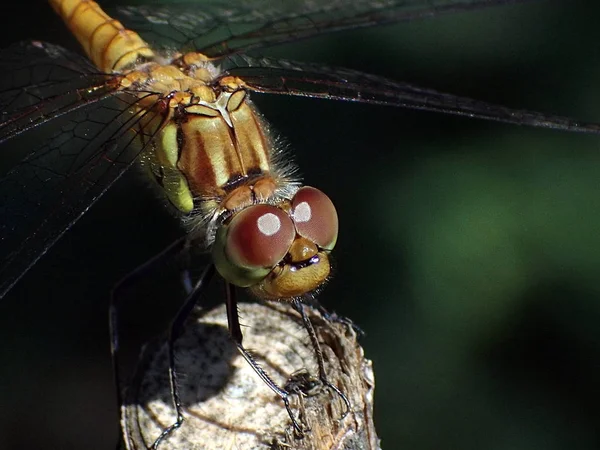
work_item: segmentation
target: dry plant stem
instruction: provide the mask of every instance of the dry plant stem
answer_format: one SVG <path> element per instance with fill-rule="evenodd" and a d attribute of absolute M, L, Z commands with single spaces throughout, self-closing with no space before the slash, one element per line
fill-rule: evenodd
<path fill-rule="evenodd" d="M 308 395 L 291 395 L 292 408 L 303 425 L 310 429 L 301 438 L 295 435 L 288 415 L 280 398 L 267 387 L 239 354 L 227 331 L 227 320 L 224 306 L 190 318 L 175 349 L 179 386 L 185 419 L 182 425 L 160 444 L 159 450 L 274 449 L 320 450 L 375 450 L 380 448 L 373 422 L 373 402 L 374 380 L 371 362 L 365 359 L 362 348 L 358 345 L 355 332 L 348 325 L 325 321 L 318 312 L 307 308 L 310 319 L 314 325 L 324 354 L 325 368 L 329 380 L 347 396 L 351 404 L 351 411 L 343 418 L 345 406 L 339 395 L 319 383 L 314 352 L 299 314 L 286 304 L 254 304 L 239 304 L 245 345 L 280 386 L 284 386 L 290 379 L 301 379 L 304 374 L 300 369 L 307 369 L 315 382 Z M 142 354 L 136 374 L 126 390 L 121 410 L 124 447 L 129 450 L 149 448 L 162 430 L 172 424 L 176 417 L 169 388 L 167 347 L 164 340 L 147 347 Z"/>

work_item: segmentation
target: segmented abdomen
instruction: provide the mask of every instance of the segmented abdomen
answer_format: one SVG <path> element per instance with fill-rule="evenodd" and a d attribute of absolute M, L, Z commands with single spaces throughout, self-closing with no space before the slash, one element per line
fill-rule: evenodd
<path fill-rule="evenodd" d="M 101 71 L 108 73 L 121 71 L 125 67 L 136 62 L 140 57 L 152 58 L 155 54 L 137 33 L 124 27 L 120 22 L 112 18 L 103 11 L 97 3 L 91 0 L 49 0 L 50 4 L 80 43 L 91 60 Z"/>

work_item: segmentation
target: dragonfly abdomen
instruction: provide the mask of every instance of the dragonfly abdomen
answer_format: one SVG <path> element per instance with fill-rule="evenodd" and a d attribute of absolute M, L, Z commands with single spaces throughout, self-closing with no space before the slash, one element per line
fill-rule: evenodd
<path fill-rule="evenodd" d="M 142 59 L 154 59 L 154 53 L 145 41 L 135 32 L 126 28 L 118 21 L 107 15 L 96 2 L 89 0 L 49 0 L 50 4 L 80 43 L 95 66 L 107 73 L 118 72 Z"/>

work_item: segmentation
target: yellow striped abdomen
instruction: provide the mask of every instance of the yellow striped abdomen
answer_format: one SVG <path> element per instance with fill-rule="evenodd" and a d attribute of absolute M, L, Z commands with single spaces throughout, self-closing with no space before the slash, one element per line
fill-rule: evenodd
<path fill-rule="evenodd" d="M 106 73 L 117 72 L 134 63 L 140 58 L 146 58 L 150 59 L 154 57 L 154 53 L 138 34 L 131 30 L 126 29 L 119 21 L 113 19 L 104 12 L 97 3 L 91 0 L 49 0 L 50 4 L 79 42 L 90 59 L 98 69 Z"/>

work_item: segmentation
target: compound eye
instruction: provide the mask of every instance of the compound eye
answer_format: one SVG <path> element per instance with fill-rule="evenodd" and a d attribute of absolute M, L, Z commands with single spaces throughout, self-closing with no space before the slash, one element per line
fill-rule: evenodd
<path fill-rule="evenodd" d="M 296 194 L 292 200 L 292 217 L 299 235 L 313 242 L 323 249 L 328 250 L 332 250 L 336 243 L 338 232 L 338 218 L 336 210 L 331 200 L 324 193 L 317 189 L 312 187 L 302 187 Z"/>
<path fill-rule="evenodd" d="M 225 253 L 230 263 L 242 269 L 251 269 L 271 268 L 278 264 L 286 255 L 295 237 L 295 229 L 291 219 L 284 211 L 276 207 L 264 204 L 251 206 L 241 211 L 235 215 L 228 226 L 228 231 L 225 246 Z"/>

